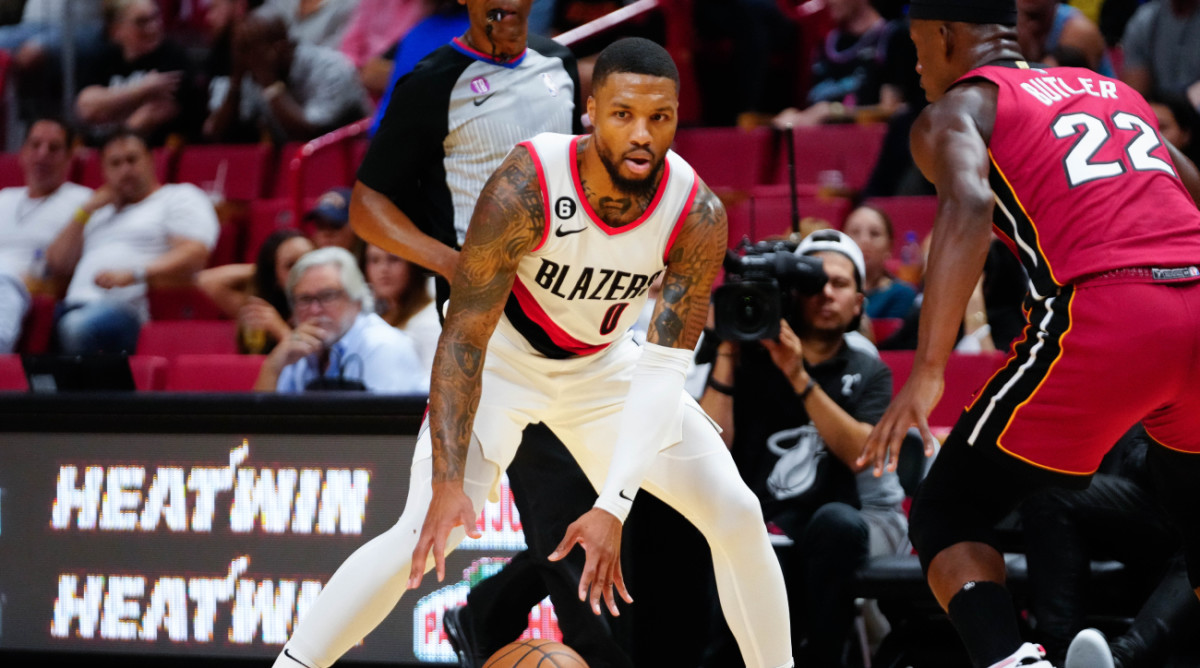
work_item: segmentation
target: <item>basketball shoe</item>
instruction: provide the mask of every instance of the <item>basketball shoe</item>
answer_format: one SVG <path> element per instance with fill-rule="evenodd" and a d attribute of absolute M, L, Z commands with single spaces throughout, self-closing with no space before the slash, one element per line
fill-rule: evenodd
<path fill-rule="evenodd" d="M 445 611 L 443 617 L 443 629 L 451 646 L 455 652 L 462 668 L 479 668 L 483 662 L 478 658 L 478 650 L 476 646 L 472 624 L 469 614 L 464 605 Z"/>
<path fill-rule="evenodd" d="M 1065 660 L 1064 668 L 1115 668 L 1114 658 L 1110 647 L 1104 635 L 1098 630 L 1089 628 L 1079 632 L 1072 641 L 1068 649 Z"/>
<path fill-rule="evenodd" d="M 990 666 L 990 668 L 1055 668 L 1046 658 L 1046 654 L 1042 646 L 1031 643 L 1025 643 L 1013 654 Z"/>

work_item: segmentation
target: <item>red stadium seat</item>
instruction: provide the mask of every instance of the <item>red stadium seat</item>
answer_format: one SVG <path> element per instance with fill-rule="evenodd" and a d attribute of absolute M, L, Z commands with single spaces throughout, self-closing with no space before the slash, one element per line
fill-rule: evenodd
<path fill-rule="evenodd" d="M 841 173 L 841 179 L 844 185 L 854 190 L 860 190 L 866 185 L 880 152 L 886 130 L 886 123 L 869 124 L 827 125 L 815 127 L 795 128 L 794 139 L 796 159 L 796 181 L 800 184 L 817 184 L 821 182 L 820 174 L 824 171 L 836 171 Z M 785 149 L 778 151 L 773 182 L 784 184 L 788 183 L 788 169 Z"/>
<path fill-rule="evenodd" d="M 876 343 L 881 342 L 886 340 L 902 327 L 904 320 L 903 318 L 871 318 L 872 333 Z"/>
<path fill-rule="evenodd" d="M 747 131 L 733 127 L 686 128 L 677 131 L 673 149 L 693 167 L 708 186 L 718 192 L 725 190 L 747 190 L 756 185 L 766 183 L 772 150 L 773 134 L 769 128 L 758 128 L 752 131 Z"/>
<path fill-rule="evenodd" d="M 346 144 L 334 144 L 317 151 L 306 159 L 304 169 L 303 178 L 299 185 L 304 197 L 316 197 L 333 188 L 352 185 L 357 171 L 351 164 L 351 152 Z M 290 197 L 294 191 L 293 177 L 291 166 L 299 151 L 304 144 L 295 142 L 285 144 L 281 149 L 278 160 L 273 195 L 277 197 Z"/>
<path fill-rule="evenodd" d="M 0 391 L 28 391 L 28 385 L 20 355 L 12 354 L 2 354 L 0 358 Z"/>
<path fill-rule="evenodd" d="M 136 354 L 160 356 L 170 359 L 183 354 L 236 354 L 236 322 L 231 320 L 180 320 L 176 321 L 151 321 L 142 326 Z"/>
<path fill-rule="evenodd" d="M 22 333 L 15 349 L 19 352 L 29 354 L 42 354 L 49 351 L 54 329 L 56 300 L 46 295 L 34 295 L 22 328 Z"/>
<path fill-rule="evenodd" d="M 893 223 L 895 246 L 897 253 L 908 231 L 915 231 L 918 242 L 923 240 L 932 230 L 937 208 L 937 196 L 897 196 L 874 198 L 864 202 L 885 212 Z"/>
<path fill-rule="evenodd" d="M 177 158 L 174 179 L 177 182 L 194 184 L 209 192 L 220 192 L 225 199 L 247 201 L 262 197 L 266 189 L 272 156 L 271 148 L 263 144 L 251 145 L 223 145 L 189 146 L 182 148 Z"/>
<path fill-rule="evenodd" d="M 942 397 L 929 416 L 930 427 L 948 427 L 953 425 L 961 413 L 984 383 L 1004 365 L 1007 355 L 1001 352 L 979 354 L 952 354 L 947 364 L 945 376 L 945 386 Z M 897 393 L 910 376 L 915 355 L 914 351 L 880 351 L 881 358 L 891 369 L 893 376 L 893 394 Z"/>
<path fill-rule="evenodd" d="M 274 232 L 281 229 L 300 229 L 293 213 L 291 200 L 284 198 L 252 201 L 249 208 L 248 225 L 246 231 L 245 248 L 240 261 L 253 263 L 264 241 Z M 310 209 L 317 201 L 311 198 L 305 201 L 304 210 Z"/>
<path fill-rule="evenodd" d="M 205 293 L 195 286 L 182 286 L 180 287 L 157 287 L 148 289 L 148 297 L 151 320 L 216 320 L 227 319 L 226 315 Z"/>
<path fill-rule="evenodd" d="M 167 377 L 166 387 L 167 391 L 200 392 L 251 392 L 265 357 L 261 355 L 233 355 L 180 355 L 172 361 Z"/>
<path fill-rule="evenodd" d="M 167 375 L 168 361 L 165 357 L 140 355 L 131 355 L 128 360 L 131 372 L 134 379 L 136 390 L 141 391 L 160 391 L 164 389 Z"/>
<path fill-rule="evenodd" d="M 19 155 L 16 153 L 5 153 L 0 155 L 0 188 L 11 187 L 17 187 L 25 185 L 25 181 L 23 171 L 19 163 Z"/>
<path fill-rule="evenodd" d="M 752 191 L 751 206 L 751 239 L 757 241 L 773 236 L 788 234 L 791 229 L 791 195 L 786 187 L 774 186 L 759 186 Z M 832 226 L 836 226 L 847 214 L 851 204 L 848 199 L 837 197 L 823 197 L 803 194 L 798 197 L 798 212 L 801 219 L 811 217 L 825 220 Z"/>

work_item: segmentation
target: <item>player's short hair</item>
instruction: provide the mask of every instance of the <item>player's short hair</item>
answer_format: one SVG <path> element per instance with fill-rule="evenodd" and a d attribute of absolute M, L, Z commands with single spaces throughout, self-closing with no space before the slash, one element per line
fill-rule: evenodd
<path fill-rule="evenodd" d="M 680 84 L 680 77 L 676 66 L 668 52 L 661 46 L 650 40 L 637 37 L 630 37 L 615 41 L 600 53 L 593 70 L 592 81 L 593 89 L 599 89 L 609 75 L 621 73 L 640 74 L 671 79 L 675 84 L 677 92 Z"/>

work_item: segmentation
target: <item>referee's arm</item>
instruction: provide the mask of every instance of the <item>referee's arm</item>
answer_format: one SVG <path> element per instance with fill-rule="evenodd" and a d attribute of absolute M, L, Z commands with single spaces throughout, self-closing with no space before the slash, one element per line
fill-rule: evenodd
<path fill-rule="evenodd" d="M 404 212 L 399 209 L 388 197 L 357 180 L 352 192 L 349 215 L 352 227 L 362 239 L 404 259 L 436 272 L 449 280 L 453 276 L 458 258 L 457 251 L 421 231 Z"/>

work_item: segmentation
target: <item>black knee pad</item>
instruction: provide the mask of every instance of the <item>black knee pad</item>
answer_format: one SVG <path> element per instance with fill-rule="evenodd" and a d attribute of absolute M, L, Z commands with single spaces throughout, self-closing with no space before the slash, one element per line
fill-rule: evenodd
<path fill-rule="evenodd" d="M 995 525 L 1012 511 L 1026 496 L 1046 485 L 1045 478 L 1030 471 L 1028 476 L 1023 469 L 1000 465 L 995 459 L 963 443 L 951 440 L 945 445 L 915 495 L 911 511 L 909 527 L 910 538 L 927 573 L 931 559 L 945 549 L 960 542 L 979 542 L 996 546 Z"/>
<path fill-rule="evenodd" d="M 1153 442 L 1147 451 L 1147 465 L 1154 491 L 1169 514 L 1181 536 L 1187 560 L 1187 567 L 1190 583 L 1193 588 L 1200 588 L 1200 494 L 1196 494 L 1195 487 L 1200 478 L 1200 454 L 1188 453 L 1172 450 Z"/>

